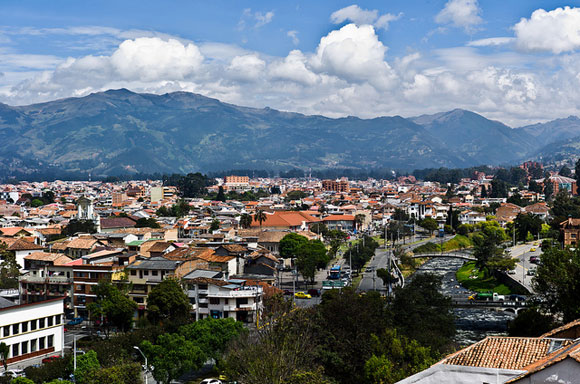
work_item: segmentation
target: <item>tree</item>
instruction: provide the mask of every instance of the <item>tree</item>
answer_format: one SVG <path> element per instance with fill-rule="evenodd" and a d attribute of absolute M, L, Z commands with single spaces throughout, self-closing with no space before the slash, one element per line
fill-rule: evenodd
<path fill-rule="evenodd" d="M 457 229 L 460 224 L 459 217 L 459 211 L 457 210 L 453 210 L 452 206 L 450 206 L 448 211 L 447 214 L 446 221 L 446 225 L 450 225 L 453 229 Z"/>
<path fill-rule="evenodd" d="M 207 190 L 207 187 L 215 183 L 215 181 L 200 173 L 190 173 L 186 175 L 172 174 L 171 176 L 163 175 L 163 185 L 170 186 L 175 186 L 179 189 L 180 193 L 183 197 L 190 198 L 200 197 L 206 194 Z"/>
<path fill-rule="evenodd" d="M 572 175 L 571 169 L 565 165 L 563 165 L 559 172 L 559 175 L 566 177 L 571 177 Z"/>
<path fill-rule="evenodd" d="M 240 225 L 242 228 L 247 229 L 251 227 L 252 221 L 252 217 L 251 215 L 247 213 L 243 213 L 240 217 Z"/>
<path fill-rule="evenodd" d="M 554 192 L 554 188 L 552 183 L 547 179 L 545 179 L 544 184 L 544 193 L 546 201 L 551 199 Z"/>
<path fill-rule="evenodd" d="M 441 278 L 433 274 L 427 273 L 416 274 L 403 288 L 396 288 L 392 308 L 395 326 L 400 330 L 403 335 L 416 340 L 422 345 L 432 347 L 434 351 L 445 352 L 449 346 L 455 333 L 454 316 L 450 298 L 440 293 Z"/>
<path fill-rule="evenodd" d="M 255 221 L 259 222 L 260 228 L 261 231 L 262 229 L 262 223 L 267 220 L 266 214 L 263 210 L 259 209 L 257 209 L 254 215 L 254 221 Z"/>
<path fill-rule="evenodd" d="M 132 328 L 133 317 L 134 313 L 137 308 L 137 304 L 126 295 L 126 293 L 122 292 L 114 285 L 109 282 L 101 281 L 95 287 L 93 292 L 96 296 L 96 300 L 87 307 L 93 318 L 99 319 L 102 317 L 104 325 L 108 331 L 110 326 L 114 326 L 122 331 L 126 331 Z"/>
<path fill-rule="evenodd" d="M 122 364 L 100 369 L 93 372 L 92 376 L 86 380 L 86 384 L 99 384 L 103 383 L 112 384 L 126 384 L 131 383 L 133 384 L 142 383 L 141 372 L 141 366 L 137 363 L 126 363 Z"/>
<path fill-rule="evenodd" d="M 231 340 L 237 337 L 246 331 L 242 323 L 229 318 L 221 319 L 206 318 L 183 326 L 179 329 L 179 334 L 183 335 L 186 339 L 195 343 L 207 357 L 219 361 Z"/>
<path fill-rule="evenodd" d="M 538 337 L 556 327 L 553 317 L 542 313 L 536 308 L 532 307 L 520 312 L 516 318 L 509 322 L 508 329 L 509 335 L 513 337 Z"/>
<path fill-rule="evenodd" d="M 383 285 L 386 286 L 390 283 L 392 283 L 396 281 L 396 277 L 391 274 L 389 274 L 388 270 L 385 268 L 379 268 L 381 269 L 377 269 L 376 273 L 379 278 L 383 281 Z"/>
<path fill-rule="evenodd" d="M 159 336 L 155 344 L 145 340 L 141 345 L 143 351 L 148 357 L 150 364 L 154 366 L 153 375 L 156 380 L 164 384 L 169 384 L 173 380 L 178 378 L 184 373 L 190 370 L 197 370 L 201 368 L 203 364 L 207 359 L 200 347 L 193 342 L 178 334 L 167 333 Z"/>
<path fill-rule="evenodd" d="M 313 281 L 316 273 L 316 270 L 320 268 L 325 268 L 330 260 L 327 254 L 326 248 L 320 240 L 309 240 L 309 241 L 301 243 L 296 250 L 296 267 L 305 279 L 307 278 Z"/>
<path fill-rule="evenodd" d="M 94 222 L 91 220 L 85 220 L 71 219 L 64 229 L 62 230 L 62 234 L 66 236 L 72 236 L 78 233 L 90 233 L 88 234 L 96 233 L 97 229 Z"/>
<path fill-rule="evenodd" d="M 0 242 L 0 259 L 2 260 L 0 264 L 0 289 L 13 289 L 18 288 L 19 285 L 18 280 L 20 276 L 20 270 L 22 266 L 19 266 L 17 263 L 16 258 L 13 252 L 7 250 L 7 246 L 5 242 Z"/>
<path fill-rule="evenodd" d="M 324 237 L 326 237 L 327 236 L 329 231 L 327 226 L 323 223 L 318 222 L 320 223 L 315 223 L 313 224 L 309 227 L 310 231 L 323 236 Z"/>
<path fill-rule="evenodd" d="M 329 252 L 330 256 L 335 257 L 342 243 L 346 240 L 348 236 L 346 233 L 339 230 L 330 230 L 324 235 L 326 240 L 330 246 Z"/>
<path fill-rule="evenodd" d="M 160 226 L 158 222 L 153 218 L 142 218 L 138 219 L 135 225 L 135 228 L 160 228 Z"/>
<path fill-rule="evenodd" d="M 10 381 L 10 384 L 35 384 L 33 381 L 25 377 L 16 377 Z"/>
<path fill-rule="evenodd" d="M 433 232 L 433 231 L 437 230 L 438 226 L 437 221 L 432 218 L 429 217 L 422 220 L 418 223 L 418 225 L 425 229 L 429 231 L 432 236 Z"/>
<path fill-rule="evenodd" d="M 188 321 L 191 307 L 187 296 L 184 292 L 179 281 L 172 278 L 164 280 L 152 289 L 147 298 L 147 306 L 148 316 L 153 323 L 165 323 L 182 324 Z"/>
<path fill-rule="evenodd" d="M 485 185 L 482 185 L 481 188 L 481 195 L 480 193 L 481 198 L 487 198 L 488 194 L 487 193 L 487 189 Z"/>
<path fill-rule="evenodd" d="M 580 293 L 580 262 L 580 248 L 573 251 L 566 249 L 559 249 L 554 247 L 546 250 L 542 256 L 542 263 L 538 266 L 535 279 L 533 281 L 533 287 L 542 300 L 540 300 L 540 308 L 546 313 L 562 316 L 564 324 L 580 317 L 580 303 L 578 300 Z"/>
<path fill-rule="evenodd" d="M 576 161 L 575 166 L 575 177 L 577 181 L 578 185 L 580 185 L 580 158 Z"/>
<path fill-rule="evenodd" d="M 217 201 L 225 202 L 226 200 L 225 193 L 224 195 L 224 190 L 223 186 L 219 186 L 218 191 L 216 198 Z"/>
<path fill-rule="evenodd" d="M 398 208 L 395 208 L 395 210 L 392 216 L 393 220 L 402 221 L 408 221 L 410 218 L 408 214 L 402 209 Z"/>
<path fill-rule="evenodd" d="M 505 181 L 501 180 L 496 177 L 491 182 L 491 186 L 492 190 L 490 196 L 490 197 L 495 198 L 507 198 L 508 196 L 508 190 L 507 185 Z"/>
<path fill-rule="evenodd" d="M 39 207 L 44 205 L 44 202 L 42 200 L 38 199 L 33 199 L 30 204 L 31 207 Z"/>
<path fill-rule="evenodd" d="M 529 233 L 534 234 L 539 234 L 542 229 L 542 221 L 540 217 L 536 215 L 529 213 L 525 214 L 519 213 L 515 219 L 514 222 L 516 230 L 516 236 L 519 241 L 526 241 L 527 236 Z"/>
<path fill-rule="evenodd" d="M 81 384 L 86 384 L 90 383 L 90 379 L 94 376 L 95 372 L 100 369 L 100 365 L 95 351 L 90 350 L 83 355 L 77 356 L 76 361 L 77 359 L 76 369 L 74 372 L 75 382 Z M 72 359 L 68 364 L 73 364 Z"/>
<path fill-rule="evenodd" d="M 7 360 L 9 355 L 10 349 L 10 347 L 6 344 L 3 342 L 1 342 L 0 345 L 0 357 L 5 370 L 7 370 Z"/>
<path fill-rule="evenodd" d="M 292 258 L 297 256 L 297 252 L 300 245 L 308 242 L 308 240 L 305 236 L 299 235 L 295 233 L 289 233 L 280 240 L 279 247 L 280 257 L 287 259 Z"/>
<path fill-rule="evenodd" d="M 220 227 L 220 221 L 217 219 L 213 219 L 210 225 L 209 231 L 212 232 L 218 230 Z"/>
<path fill-rule="evenodd" d="M 474 235 L 472 239 L 474 245 L 473 250 L 473 254 L 476 259 L 476 266 L 480 268 L 487 268 L 486 274 L 496 270 L 504 271 L 512 269 L 515 265 L 516 259 L 511 258 L 510 254 L 505 254 L 502 248 L 498 245 L 507 238 L 503 229 L 498 226 L 497 222 L 481 223 L 482 231 Z"/>

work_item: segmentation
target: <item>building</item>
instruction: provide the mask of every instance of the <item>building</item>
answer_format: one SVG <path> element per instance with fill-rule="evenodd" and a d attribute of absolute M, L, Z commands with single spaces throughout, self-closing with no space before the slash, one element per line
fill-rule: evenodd
<path fill-rule="evenodd" d="M 231 176 L 226 176 L 224 179 L 224 189 L 231 191 L 245 191 L 250 189 L 249 182 L 249 176 Z"/>
<path fill-rule="evenodd" d="M 347 180 L 341 180 L 343 179 L 335 181 L 336 180 L 323 180 L 322 183 L 322 189 L 325 191 L 329 191 L 341 193 L 349 193 L 350 191 L 350 186 Z"/>
<path fill-rule="evenodd" d="M 356 227 L 355 216 L 349 215 L 331 215 L 326 217 L 322 220 L 329 230 L 353 231 Z"/>
<path fill-rule="evenodd" d="M 263 297 L 263 288 L 257 285 L 247 286 L 245 280 L 240 280 L 236 279 L 226 280 L 208 277 L 204 277 L 203 271 L 195 271 L 183 278 L 188 288 L 188 296 L 193 307 L 193 311 L 196 316 L 196 320 L 210 317 L 215 319 L 224 318 L 231 318 L 237 321 L 248 323 L 255 323 L 263 306 L 262 295 Z M 205 271 L 211 275 L 212 271 Z"/>
<path fill-rule="evenodd" d="M 563 234 L 564 240 L 564 246 L 576 246 L 580 237 L 580 219 L 569 218 L 565 221 L 560 223 L 560 230 Z"/>
<path fill-rule="evenodd" d="M 553 186 L 553 195 L 556 195 L 559 191 L 565 190 L 573 195 L 577 195 L 577 185 L 575 180 L 571 178 L 558 175 L 550 176 L 548 180 Z"/>
<path fill-rule="evenodd" d="M 45 301 L 16 305 L 0 300 L 0 326 L 1 334 L 0 341 L 8 345 L 9 351 L 7 363 L 11 364 L 42 356 L 59 354 L 63 353 L 64 345 L 64 329 L 63 298 L 56 298 Z"/>

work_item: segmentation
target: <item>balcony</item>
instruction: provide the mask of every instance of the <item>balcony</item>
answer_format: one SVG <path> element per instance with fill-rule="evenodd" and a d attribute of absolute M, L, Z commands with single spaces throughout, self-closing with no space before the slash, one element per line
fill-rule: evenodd
<path fill-rule="evenodd" d="M 64 276 L 50 276 L 46 277 L 34 276 L 21 276 L 20 281 L 25 283 L 48 284 L 70 284 L 74 281 L 72 278 L 68 278 Z"/>

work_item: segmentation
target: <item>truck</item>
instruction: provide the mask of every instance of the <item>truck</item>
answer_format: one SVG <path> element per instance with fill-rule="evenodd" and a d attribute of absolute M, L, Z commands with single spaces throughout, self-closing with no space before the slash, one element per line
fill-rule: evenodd
<path fill-rule="evenodd" d="M 502 302 L 506 300 L 504 295 L 499 295 L 498 293 L 494 292 L 480 292 L 472 295 L 468 297 L 468 300 L 473 301 L 487 301 Z"/>

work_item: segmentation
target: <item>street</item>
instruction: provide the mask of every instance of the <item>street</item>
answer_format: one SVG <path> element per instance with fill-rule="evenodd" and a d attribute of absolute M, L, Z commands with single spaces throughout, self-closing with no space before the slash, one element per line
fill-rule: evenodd
<path fill-rule="evenodd" d="M 530 269 L 535 270 L 537 266 L 528 260 L 532 256 L 540 257 L 541 253 L 540 245 L 537 246 L 532 243 L 527 243 L 525 244 L 517 245 L 510 249 L 511 256 L 518 259 L 515 270 L 515 274 L 510 274 L 509 276 L 526 287 L 530 293 L 533 293 L 532 284 L 531 285 L 533 276 L 527 274 Z M 536 251 L 532 252 L 529 250 L 536 247 Z"/>

